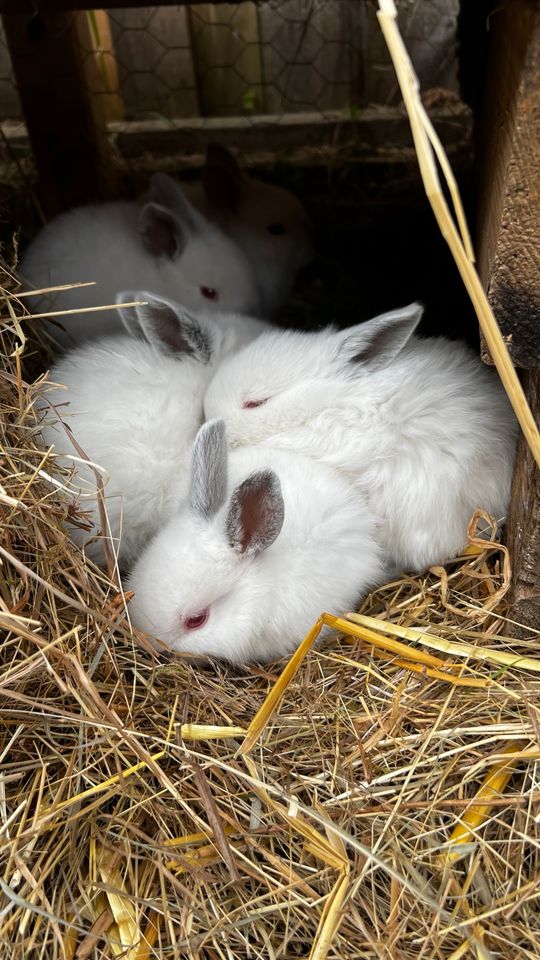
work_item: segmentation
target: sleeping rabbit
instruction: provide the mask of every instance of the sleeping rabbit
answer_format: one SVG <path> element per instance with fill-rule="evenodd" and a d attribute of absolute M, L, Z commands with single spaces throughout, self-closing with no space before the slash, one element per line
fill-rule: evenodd
<path fill-rule="evenodd" d="M 372 515 L 344 478 L 332 468 L 289 452 L 253 447 L 228 453 L 223 421 L 212 421 L 201 427 L 194 444 L 190 487 L 186 503 L 154 538 L 135 565 L 126 585 L 135 592 L 129 607 L 132 623 L 178 651 L 215 656 L 236 662 L 265 661 L 291 652 L 324 609 L 342 611 L 353 607 L 362 595 L 385 578 Z"/>
<path fill-rule="evenodd" d="M 499 519 L 505 515 L 509 498 L 518 424 L 496 373 L 486 368 L 464 344 L 439 339 L 422 341 L 413 335 L 422 314 L 422 306 L 413 304 L 342 331 L 330 327 L 314 334 L 278 331 L 266 333 L 222 364 L 210 384 L 205 399 L 206 418 L 224 418 L 230 443 L 235 447 L 259 444 L 281 450 L 291 450 L 337 468 L 352 481 L 377 517 L 386 558 L 398 568 L 417 571 L 455 556 L 466 542 L 467 527 L 474 509 L 482 507 Z"/>
<path fill-rule="evenodd" d="M 82 458 L 63 425 L 69 426 L 79 448 L 106 479 L 104 495 L 110 534 L 124 564 L 134 561 L 152 534 L 170 517 L 188 491 L 192 443 L 202 421 L 203 396 L 206 385 L 220 358 L 263 327 L 260 321 L 227 316 L 195 316 L 179 305 L 145 292 L 120 294 L 118 302 L 147 301 L 147 306 L 120 310 L 127 332 L 85 343 L 60 358 L 49 373 L 51 382 L 65 386 L 44 392 L 39 405 L 45 414 L 41 432 L 47 446 L 54 445 L 57 454 L 66 454 L 76 470 L 72 486 L 86 494 L 81 505 L 89 511 L 90 531 L 73 528 L 73 535 L 92 559 L 103 563 L 104 557 L 94 470 Z"/>

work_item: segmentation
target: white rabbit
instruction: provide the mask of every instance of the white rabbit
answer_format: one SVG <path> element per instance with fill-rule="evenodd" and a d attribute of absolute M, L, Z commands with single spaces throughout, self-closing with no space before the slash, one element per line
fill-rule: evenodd
<path fill-rule="evenodd" d="M 111 536 L 120 546 L 119 555 L 124 564 L 134 560 L 149 537 L 159 528 L 187 493 L 193 440 L 202 421 L 203 392 L 219 358 L 237 345 L 240 327 L 224 322 L 221 331 L 213 317 L 191 316 L 184 308 L 145 292 L 120 294 L 119 301 L 147 300 L 148 306 L 121 310 L 125 326 L 136 336 L 118 335 L 85 344 L 60 358 L 50 372 L 50 381 L 67 387 L 46 391 L 39 405 L 47 414 L 42 430 L 46 446 L 55 445 L 56 453 L 80 456 L 57 415 L 51 417 L 51 404 L 56 405 L 61 419 L 71 428 L 76 442 L 91 462 L 106 470 L 110 477 L 104 491 Z M 75 461 L 77 468 L 75 482 L 89 496 L 80 505 L 89 509 L 92 531 L 74 529 L 73 534 L 92 559 L 102 563 L 105 556 L 98 532 L 101 525 L 96 494 L 96 475 L 90 466 Z M 241 317 L 243 323 L 253 336 L 261 322 Z"/>
<path fill-rule="evenodd" d="M 514 414 L 495 372 L 486 368 L 465 345 L 440 339 L 420 340 L 412 336 L 422 314 L 422 307 L 416 303 L 340 332 L 332 328 L 311 334 L 275 331 L 264 335 L 231 358 L 226 359 L 211 381 L 205 400 L 206 418 L 223 417 L 232 446 L 259 444 L 292 450 L 339 468 L 353 480 L 378 518 L 385 555 L 398 569 L 419 570 L 454 557 L 465 544 L 468 523 L 475 508 L 482 507 L 498 518 L 504 517 L 509 498 L 517 430 Z"/>
<path fill-rule="evenodd" d="M 263 300 L 264 316 L 270 316 L 285 302 L 291 291 L 298 272 L 313 259 L 314 251 L 310 225 L 306 212 L 298 200 L 290 191 L 250 177 L 241 169 L 233 155 L 224 147 L 216 143 L 210 143 L 207 148 L 206 158 L 201 181 L 184 185 L 187 195 L 195 205 L 207 218 L 216 223 L 239 244 L 250 261 L 255 272 Z"/>
<path fill-rule="evenodd" d="M 176 516 L 156 535 L 133 568 L 127 586 L 136 592 L 129 606 L 132 623 L 177 651 L 212 655 L 236 662 L 265 661 L 291 652 L 324 609 L 342 611 L 353 607 L 363 593 L 383 579 L 384 573 L 374 533 L 374 520 L 345 479 L 327 466 L 290 453 L 258 447 L 227 453 L 223 421 L 211 421 L 201 428 L 194 443 L 191 485 L 188 500 Z"/>
<path fill-rule="evenodd" d="M 96 281 L 94 286 L 76 288 L 30 299 L 31 308 L 34 313 L 114 304 L 117 292 L 136 286 L 169 298 L 189 309 L 260 315 L 262 307 L 256 278 L 250 263 L 239 246 L 192 207 L 175 181 L 163 174 L 155 174 L 152 179 L 149 199 L 142 203 L 119 202 L 78 208 L 59 216 L 44 228 L 27 250 L 20 268 L 22 279 L 34 289 L 82 281 Z M 109 311 L 74 314 L 59 319 L 66 332 L 55 327 L 50 333 L 64 346 L 123 329 L 119 313 L 114 309 Z"/>

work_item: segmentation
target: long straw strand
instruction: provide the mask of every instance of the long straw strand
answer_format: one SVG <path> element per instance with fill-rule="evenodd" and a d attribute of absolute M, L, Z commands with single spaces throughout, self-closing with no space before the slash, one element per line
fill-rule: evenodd
<path fill-rule="evenodd" d="M 426 115 L 419 96 L 419 83 L 399 31 L 394 0 L 379 0 L 378 18 L 395 70 L 409 119 L 421 174 L 427 196 L 442 234 L 447 242 L 472 302 L 495 365 L 534 458 L 540 467 L 540 435 L 501 333 L 476 270 L 471 259 L 471 247 L 460 202 L 456 204 L 457 188 L 453 180 L 448 180 L 449 164 L 437 135 Z M 462 230 L 463 238 L 459 234 L 442 192 L 433 150 L 434 146 L 454 201 L 457 219 Z"/>

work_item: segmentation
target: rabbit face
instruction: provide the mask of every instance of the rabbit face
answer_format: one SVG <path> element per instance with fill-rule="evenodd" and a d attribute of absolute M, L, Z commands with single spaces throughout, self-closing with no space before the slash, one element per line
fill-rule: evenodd
<path fill-rule="evenodd" d="M 129 585 L 136 593 L 130 609 L 134 625 L 157 636 L 174 650 L 207 654 L 232 659 L 252 659 L 255 652 L 253 626 L 256 621 L 256 608 L 263 595 L 251 568 L 256 568 L 260 557 L 276 540 L 283 524 L 284 508 L 279 481 L 275 474 L 268 470 L 253 472 L 227 496 L 227 453 L 223 423 L 208 423 L 200 430 L 194 445 L 190 494 L 186 505 L 176 518 L 154 539 L 133 570 Z"/>
<path fill-rule="evenodd" d="M 155 260 L 165 282 L 164 286 L 171 291 L 171 295 L 189 309 L 260 315 L 262 307 L 256 276 L 248 259 L 237 244 L 195 210 L 177 184 L 164 174 L 155 174 L 151 182 L 150 201 L 142 207 L 139 220 L 139 230 L 144 248 Z"/>
<path fill-rule="evenodd" d="M 337 471 L 294 454 L 258 447 L 227 454 L 223 421 L 209 421 L 198 431 L 193 450 L 191 486 L 187 505 L 153 541 L 132 570 L 130 586 L 136 593 L 129 607 L 134 625 L 154 635 L 174 650 L 208 654 L 234 661 L 265 661 L 290 652 L 324 609 L 349 609 L 366 589 L 380 581 L 383 570 L 372 514 Z"/>
<path fill-rule="evenodd" d="M 226 359 L 217 371 L 208 388 L 205 399 L 205 416 L 221 417 L 226 421 L 229 441 L 233 445 L 270 441 L 277 435 L 308 424 L 316 428 L 319 417 L 321 430 L 331 415 L 333 404 L 341 407 L 341 418 L 347 417 L 347 399 L 350 394 L 351 380 L 365 380 L 381 373 L 402 349 L 419 321 L 422 311 L 416 303 L 408 307 L 343 331 L 329 328 L 313 335 L 287 331 L 264 334 L 233 356 Z"/>
<path fill-rule="evenodd" d="M 256 274 L 266 313 L 270 314 L 284 302 L 292 289 L 296 274 L 314 258 L 311 224 L 302 205 L 290 191 L 249 177 L 239 166 L 233 155 L 219 144 L 211 143 L 208 147 L 202 182 L 209 214 L 242 247 Z"/>

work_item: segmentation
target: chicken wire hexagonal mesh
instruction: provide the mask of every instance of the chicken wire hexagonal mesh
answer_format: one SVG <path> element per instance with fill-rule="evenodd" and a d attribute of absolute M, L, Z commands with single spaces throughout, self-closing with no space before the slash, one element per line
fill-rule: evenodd
<path fill-rule="evenodd" d="M 397 86 L 376 19 L 376 5 L 370 0 L 265 0 L 232 4 L 197 4 L 192 6 L 125 8 L 88 12 L 89 54 L 96 62 L 98 82 L 93 94 L 101 96 L 108 121 L 175 120 L 198 117 L 245 117 L 349 109 L 353 118 L 355 111 L 370 104 L 394 104 L 400 101 Z M 437 88 L 457 91 L 456 34 L 459 0 L 403 0 L 399 5 L 400 25 L 424 89 Z M 0 32 L 0 120 L 21 118 L 21 110 L 7 48 Z"/>

